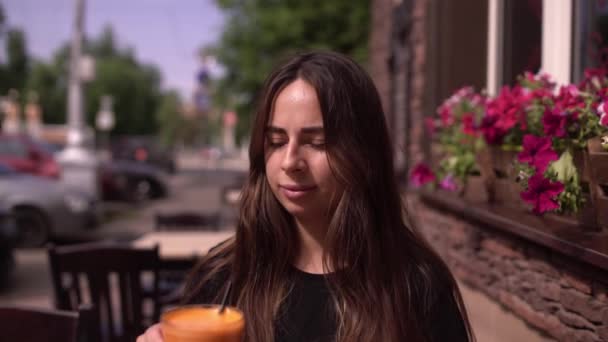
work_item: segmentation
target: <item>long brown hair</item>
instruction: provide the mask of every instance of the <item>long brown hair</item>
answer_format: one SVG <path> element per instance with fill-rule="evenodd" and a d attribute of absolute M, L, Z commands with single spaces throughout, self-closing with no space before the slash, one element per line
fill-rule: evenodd
<path fill-rule="evenodd" d="M 315 88 L 323 116 L 326 149 L 331 168 L 344 190 L 332 215 L 326 238 L 324 268 L 336 270 L 326 276 L 335 306 L 337 330 L 336 341 L 404 341 L 429 341 L 431 309 L 442 293 L 459 311 L 470 339 L 473 339 L 457 285 L 448 268 L 416 232 L 405 224 L 402 203 L 393 168 L 393 151 L 378 93 L 371 79 L 363 69 L 348 57 L 329 52 L 314 52 L 297 55 L 274 71 L 266 80 L 254 120 L 249 152 L 250 162 L 249 176 L 243 189 L 240 212 L 235 237 L 204 260 L 194 272 L 207 272 L 203 278 L 197 277 L 187 287 L 186 298 L 192 298 L 219 272 L 227 272 L 233 285 L 236 304 L 247 317 L 247 340 L 254 342 L 273 341 L 275 317 L 281 304 L 291 289 L 290 268 L 300 245 L 292 218 L 274 196 L 266 179 L 264 154 L 265 144 L 265 130 L 278 93 L 297 78 L 303 79 Z"/>

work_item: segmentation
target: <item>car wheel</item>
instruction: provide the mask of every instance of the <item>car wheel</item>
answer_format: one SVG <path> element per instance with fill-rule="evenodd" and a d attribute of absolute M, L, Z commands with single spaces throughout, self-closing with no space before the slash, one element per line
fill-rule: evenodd
<path fill-rule="evenodd" d="M 15 211 L 15 222 L 18 230 L 17 243 L 17 247 L 37 247 L 41 246 L 48 241 L 50 231 L 49 230 L 49 225 L 44 216 L 38 210 L 30 208 L 17 208 Z"/>
<path fill-rule="evenodd" d="M 154 191 L 153 187 L 150 181 L 145 179 L 141 179 L 134 182 L 132 193 L 133 199 L 138 202 L 150 199 L 153 197 Z"/>

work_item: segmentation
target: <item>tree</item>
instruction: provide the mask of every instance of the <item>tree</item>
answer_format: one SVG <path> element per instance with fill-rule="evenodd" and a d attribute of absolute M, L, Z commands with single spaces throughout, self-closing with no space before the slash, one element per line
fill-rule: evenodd
<path fill-rule="evenodd" d="M 84 86 L 84 108 L 86 120 L 89 125 L 94 125 L 96 115 L 100 107 L 100 100 L 103 95 L 111 95 L 113 99 L 116 124 L 112 134 L 135 134 L 144 135 L 156 133 L 158 129 L 156 114 L 161 101 L 162 94 L 160 88 L 161 77 L 156 67 L 139 63 L 130 48 L 119 48 L 116 44 L 112 29 L 108 26 L 99 37 L 85 42 L 83 46 L 83 50 L 94 57 L 96 62 L 95 79 Z M 44 121 L 50 123 L 66 123 L 66 102 L 68 79 L 69 47 L 67 43 L 57 50 L 53 59 L 50 63 L 39 61 L 34 64 L 28 79 L 27 89 L 36 91 L 39 95 L 44 114 Z"/>
<path fill-rule="evenodd" d="M 249 1 L 229 0 L 217 0 L 219 5 L 227 14 L 227 22 L 219 44 L 210 49 L 227 69 L 227 75 L 213 86 L 215 104 L 221 108 L 234 107 L 240 116 L 238 134 L 242 136 L 248 128 L 249 118 L 255 96 L 266 76 L 277 63 L 286 56 L 298 51 L 314 49 L 328 49 L 347 54 L 359 62 L 365 64 L 367 57 L 368 36 L 370 19 L 369 12 L 369 0 L 311 0 L 307 1 L 289 0 L 276 1 L 272 0 L 253 0 Z"/>
<path fill-rule="evenodd" d="M 24 33 L 18 29 L 10 29 L 6 34 L 5 41 L 6 63 L 1 66 L 0 77 L 0 94 L 6 94 L 9 89 L 15 89 L 22 92 L 28 75 L 28 68 L 30 61 L 26 49 L 26 43 Z"/>
<path fill-rule="evenodd" d="M 159 134 L 162 145 L 169 146 L 174 145 L 177 141 L 180 130 L 184 124 L 184 120 L 179 111 L 180 107 L 180 99 L 178 93 L 174 91 L 169 91 L 162 98 L 161 103 L 156 114 L 156 119 L 159 124 Z"/>

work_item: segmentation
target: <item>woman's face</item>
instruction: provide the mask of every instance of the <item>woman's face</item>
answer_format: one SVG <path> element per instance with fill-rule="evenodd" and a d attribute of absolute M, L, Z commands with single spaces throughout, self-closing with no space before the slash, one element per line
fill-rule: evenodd
<path fill-rule="evenodd" d="M 332 198 L 337 198 L 340 192 L 338 183 L 330 168 L 325 146 L 325 138 L 322 114 L 315 90 L 310 84 L 303 80 L 297 79 L 285 87 L 276 97 L 273 110 L 266 128 L 265 157 L 266 176 L 274 195 L 286 210 L 297 218 L 302 219 L 324 219 L 332 205 Z"/>

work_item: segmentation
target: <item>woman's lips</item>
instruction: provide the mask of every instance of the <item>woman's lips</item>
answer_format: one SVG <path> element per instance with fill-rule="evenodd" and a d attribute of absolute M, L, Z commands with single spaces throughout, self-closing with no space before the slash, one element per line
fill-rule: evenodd
<path fill-rule="evenodd" d="M 284 185 L 280 185 L 280 189 L 284 196 L 291 200 L 298 199 L 308 194 L 317 187 L 315 186 L 300 186 Z"/>

